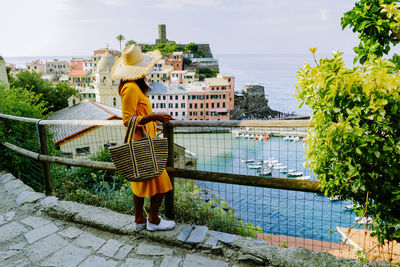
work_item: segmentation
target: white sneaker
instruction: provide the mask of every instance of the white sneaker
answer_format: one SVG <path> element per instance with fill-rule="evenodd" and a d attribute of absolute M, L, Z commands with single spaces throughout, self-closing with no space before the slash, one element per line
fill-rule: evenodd
<path fill-rule="evenodd" d="M 141 231 L 142 230 L 146 229 L 146 223 L 139 224 L 135 223 L 134 224 L 134 231 L 137 232 Z"/>
<path fill-rule="evenodd" d="M 152 231 L 157 231 L 170 230 L 176 227 L 174 226 L 176 225 L 174 221 L 170 221 L 162 219 L 159 215 L 160 221 L 159 225 L 155 224 L 150 223 L 147 219 L 147 230 Z"/>

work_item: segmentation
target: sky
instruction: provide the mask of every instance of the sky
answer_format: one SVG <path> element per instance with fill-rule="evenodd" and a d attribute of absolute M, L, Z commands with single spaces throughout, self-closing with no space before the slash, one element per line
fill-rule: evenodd
<path fill-rule="evenodd" d="M 35 0 L 14 0 L 12 1 L 2 1 L 0 20 L 0 55 L 7 57 L 30 56 L 75 56 L 92 55 L 94 49 L 107 47 L 119 49 L 119 44 L 115 37 L 121 33 L 128 40 L 153 44 L 158 35 L 158 24 L 167 24 L 167 38 L 178 43 L 209 43 L 214 54 L 299 53 L 306 53 L 309 48 L 316 46 L 323 55 L 336 49 L 351 54 L 354 46 L 358 43 L 357 36 L 348 29 L 341 30 L 340 19 L 346 11 L 350 10 L 356 0 L 150 0 Z"/>

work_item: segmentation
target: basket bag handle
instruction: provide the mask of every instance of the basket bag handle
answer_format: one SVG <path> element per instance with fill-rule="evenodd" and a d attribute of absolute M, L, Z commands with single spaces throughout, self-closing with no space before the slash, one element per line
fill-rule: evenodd
<path fill-rule="evenodd" d="M 133 139 L 137 124 L 137 116 L 132 116 L 129 121 L 124 141 L 124 143 L 127 143 L 132 144 L 134 140 Z M 143 125 L 143 127 L 140 127 L 142 131 L 144 138 L 142 139 L 147 139 L 149 146 L 151 154 L 152 161 L 156 171 L 160 171 L 158 166 L 154 149 L 153 141 L 148 132 L 146 126 Z M 133 145 L 130 146 L 132 154 L 134 155 L 134 149 Z M 137 164 L 135 156 L 134 159 L 135 168 L 137 171 Z M 139 176 L 138 172 L 136 176 Z"/>

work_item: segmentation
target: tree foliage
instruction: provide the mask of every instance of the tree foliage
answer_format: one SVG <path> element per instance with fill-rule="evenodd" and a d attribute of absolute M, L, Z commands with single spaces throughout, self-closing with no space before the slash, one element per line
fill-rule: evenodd
<path fill-rule="evenodd" d="M 332 54 L 332 58 L 320 59 L 314 68 L 307 64 L 298 71 L 297 97 L 303 104 L 307 104 L 313 111 L 312 121 L 315 127 L 310 131 L 306 149 L 307 164 L 318 177 L 322 184 L 325 194 L 331 196 L 340 195 L 342 199 L 350 199 L 361 206 L 355 211 L 360 215 L 368 216 L 373 218 L 373 228 L 380 242 L 393 240 L 400 241 L 400 115 L 400 96 L 399 92 L 400 84 L 399 74 L 394 72 L 395 64 L 383 59 L 378 59 L 371 62 L 367 60 L 361 67 L 347 68 L 341 57 L 342 53 L 337 52 Z"/>
<path fill-rule="evenodd" d="M 125 45 L 126 46 L 134 44 L 135 44 L 137 43 L 133 40 L 130 40 L 126 42 Z"/>
<path fill-rule="evenodd" d="M 40 101 L 40 97 L 33 92 L 19 88 L 14 88 L 6 89 L 5 85 L 0 85 L 0 113 L 18 116 L 42 119 L 43 115 L 42 114 L 46 112 L 46 107 L 45 103 Z M 38 152 L 39 147 L 36 126 L 34 123 L 30 123 L 10 120 L 0 120 L 0 143 L 7 142 L 24 148 L 29 150 Z M 31 185 L 40 190 L 41 188 L 36 187 L 29 179 L 24 179 L 23 175 L 32 171 L 34 163 L 26 157 L 21 156 L 2 146 L 0 146 L 0 154 L 2 155 L 2 159 L 0 162 L 0 168 L 11 172 L 18 177 L 20 177 Z"/>
<path fill-rule="evenodd" d="M 195 43 L 191 42 L 185 45 L 185 50 L 190 52 L 194 52 L 198 51 L 198 45 Z"/>
<path fill-rule="evenodd" d="M 124 41 L 125 40 L 125 36 L 121 34 L 120 34 L 116 36 L 116 38 L 120 45 L 120 52 L 122 48 L 121 46 L 123 40 Z"/>
<path fill-rule="evenodd" d="M 357 32 L 360 43 L 354 50 L 358 56 L 354 59 L 354 63 L 358 61 L 362 64 L 372 57 L 381 57 L 389 53 L 391 45 L 396 45 L 400 40 L 400 13 L 398 1 L 392 0 L 363 0 L 356 2 L 353 9 L 345 13 L 341 20 L 342 28 L 343 29 L 347 27 L 351 28 L 353 32 Z"/>
<path fill-rule="evenodd" d="M 196 70 L 196 74 L 200 75 L 204 75 L 206 78 L 215 77 L 217 76 L 217 72 L 210 68 L 205 67 L 203 68 L 197 68 Z"/>
<path fill-rule="evenodd" d="M 55 85 L 48 81 L 49 80 L 42 79 L 42 74 L 37 72 L 21 71 L 10 81 L 10 87 L 23 89 L 38 95 L 38 101 L 43 103 L 46 107 L 45 112 L 50 112 L 59 110 L 68 106 L 68 98 L 73 95 L 77 94 L 78 91 L 66 84 L 60 82 Z"/>

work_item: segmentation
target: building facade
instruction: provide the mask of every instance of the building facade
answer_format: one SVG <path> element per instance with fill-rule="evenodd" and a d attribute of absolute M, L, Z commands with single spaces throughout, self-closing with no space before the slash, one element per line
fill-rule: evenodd
<path fill-rule="evenodd" d="M 151 83 L 152 88 L 149 92 L 149 99 L 151 103 L 153 112 L 163 112 L 169 114 L 176 119 L 181 120 L 187 120 L 187 103 L 188 99 L 185 87 L 177 86 L 167 86 L 162 83 Z"/>
<path fill-rule="evenodd" d="M 90 72 L 78 70 L 72 70 L 69 74 L 69 82 L 72 87 L 79 88 L 84 88 L 93 86 L 94 78 L 95 78 Z"/>
<path fill-rule="evenodd" d="M 27 70 L 30 72 L 34 71 L 40 73 L 44 74 L 46 71 L 46 65 L 42 62 L 40 60 L 36 60 L 28 63 L 26 63 Z"/>
<path fill-rule="evenodd" d="M 182 71 L 183 69 L 183 52 L 174 52 L 170 53 L 168 58 L 164 59 L 165 63 L 165 65 L 168 65 L 173 67 L 175 71 Z"/>
<path fill-rule="evenodd" d="M 114 81 L 111 77 L 111 70 L 116 60 L 114 56 L 107 51 L 101 58 L 98 63 L 96 72 L 95 73 L 95 80 L 94 85 L 96 97 L 96 102 L 117 108 L 122 108 L 121 98 L 118 93 L 118 89 L 119 81 Z"/>
<path fill-rule="evenodd" d="M 67 61 L 60 61 L 56 59 L 52 61 L 46 61 L 46 73 L 55 74 L 68 74 L 70 71 L 70 63 Z"/>

